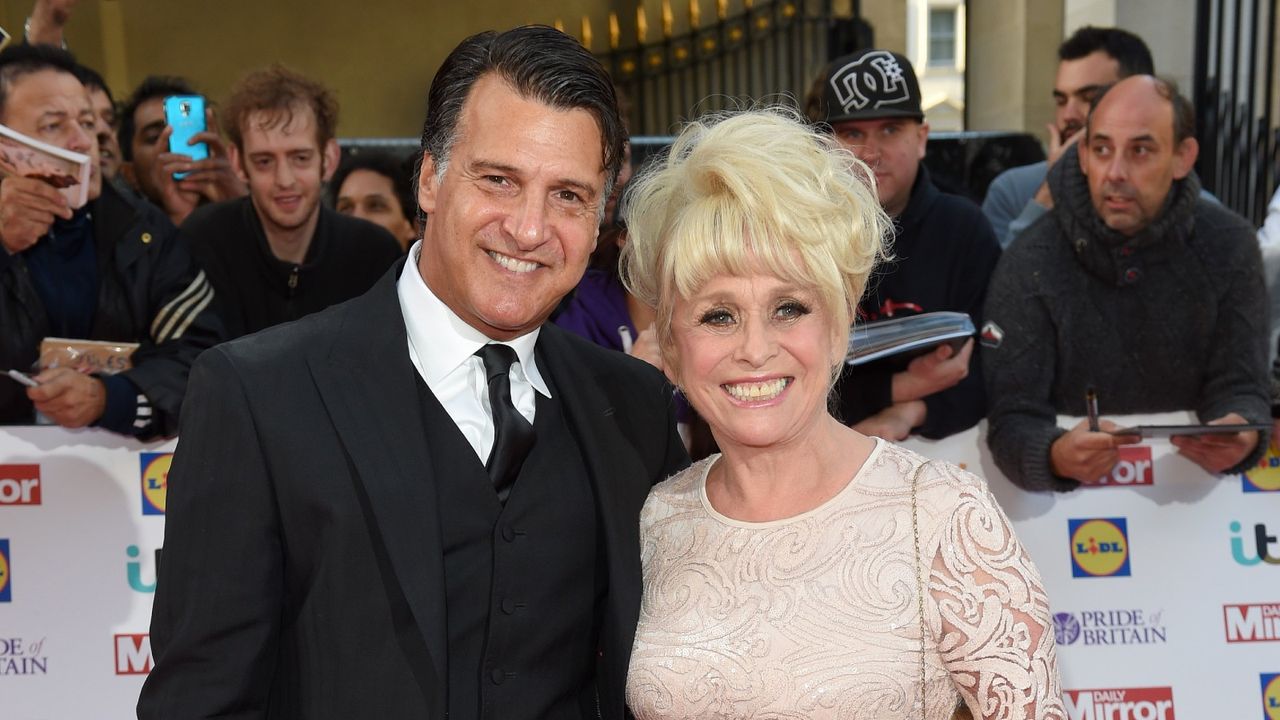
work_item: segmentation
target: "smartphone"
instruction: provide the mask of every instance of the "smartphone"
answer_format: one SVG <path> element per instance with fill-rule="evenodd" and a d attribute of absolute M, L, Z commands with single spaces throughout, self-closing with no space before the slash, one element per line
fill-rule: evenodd
<path fill-rule="evenodd" d="M 176 154 L 188 155 L 193 161 L 206 159 L 209 155 L 207 143 L 187 144 L 191 137 L 206 130 L 205 98 L 197 95 L 167 96 L 164 101 L 165 121 L 173 130 L 169 140 L 169 151 Z M 174 173 L 174 179 L 181 180 L 188 173 Z"/>

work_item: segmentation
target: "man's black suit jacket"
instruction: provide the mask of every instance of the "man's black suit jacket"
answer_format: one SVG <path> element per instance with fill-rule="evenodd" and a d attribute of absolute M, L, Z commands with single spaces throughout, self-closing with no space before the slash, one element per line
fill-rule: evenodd
<path fill-rule="evenodd" d="M 365 296 L 308 318 L 211 349 L 200 358 L 192 371 L 178 447 L 169 478 L 164 552 L 152 619 L 151 638 L 156 664 L 139 698 L 139 718 L 444 718 L 446 703 L 446 621 L 442 547 L 436 493 L 396 286 L 400 262 Z M 670 387 L 652 366 L 598 347 L 547 324 L 535 347 L 540 370 L 551 377 L 591 476 L 608 565 L 609 588 L 601 630 L 597 686 L 603 718 L 623 718 L 624 686 L 641 594 L 638 515 L 650 487 L 689 462 L 674 428 Z"/>

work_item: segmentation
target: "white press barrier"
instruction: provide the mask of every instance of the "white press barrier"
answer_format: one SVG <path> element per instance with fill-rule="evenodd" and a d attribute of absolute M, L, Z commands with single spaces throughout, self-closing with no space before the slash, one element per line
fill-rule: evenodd
<path fill-rule="evenodd" d="M 1070 720 L 1280 720 L 1280 538 L 1280 458 L 1273 455 L 1247 477 L 1214 478 L 1174 453 L 1167 441 L 1152 441 L 1129 452 L 1110 485 L 1057 495 L 1021 491 L 1000 475 L 986 450 L 985 425 L 939 442 L 913 440 L 905 444 L 929 456 L 959 464 L 986 477 L 1041 571 L 1052 602 Z M 163 537 L 164 486 L 172 443 L 144 445 L 104 433 L 43 428 L 0 428 L 0 717 L 10 720 L 79 718 L 130 719 L 141 683 L 150 666 L 148 628 L 157 556 Z M 1130 418 L 1124 422 L 1185 422 L 1186 415 Z"/>

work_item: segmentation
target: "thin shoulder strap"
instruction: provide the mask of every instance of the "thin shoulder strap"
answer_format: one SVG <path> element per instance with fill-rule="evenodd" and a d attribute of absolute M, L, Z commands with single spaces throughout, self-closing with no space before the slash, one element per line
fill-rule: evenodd
<path fill-rule="evenodd" d="M 921 719 L 925 720 L 925 700 L 926 666 L 925 659 L 927 631 L 925 616 L 925 586 L 918 514 L 918 483 L 920 474 L 928 463 L 927 460 L 916 467 L 911 480 L 911 516 L 915 550 L 915 561 L 918 613 L 921 638 L 919 652 L 919 696 L 917 701 Z"/>

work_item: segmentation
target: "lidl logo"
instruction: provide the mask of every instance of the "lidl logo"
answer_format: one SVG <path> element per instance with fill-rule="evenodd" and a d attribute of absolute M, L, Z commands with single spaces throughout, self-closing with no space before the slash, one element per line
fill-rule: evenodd
<path fill-rule="evenodd" d="M 153 658 L 149 634 L 116 634 L 114 638 L 115 646 L 115 674 L 120 675 L 137 675 L 148 674 L 153 666 Z"/>
<path fill-rule="evenodd" d="M 1150 687 L 1148 688 L 1076 690 L 1065 690 L 1063 696 L 1068 720 L 1108 720 L 1120 718 L 1138 720 L 1176 720 L 1171 687 Z"/>
<path fill-rule="evenodd" d="M 1125 518 L 1096 518 L 1092 519 L 1069 519 L 1069 530 L 1073 577 L 1130 576 L 1130 564 L 1129 541 L 1127 535 L 1127 523 Z"/>
<path fill-rule="evenodd" d="M 1244 642 L 1280 641 L 1280 603 L 1254 604 L 1224 605 L 1224 623 L 1227 643 Z"/>
<path fill-rule="evenodd" d="M 172 453 L 140 453 L 141 471 L 142 511 L 143 515 L 164 515 L 166 510 L 167 478 L 172 460 Z"/>
<path fill-rule="evenodd" d="M 0 538 L 0 602 L 11 602 L 11 569 L 9 539 Z"/>
<path fill-rule="evenodd" d="M 1280 720 L 1280 672 L 1271 674 L 1261 674 L 1260 678 L 1262 690 L 1262 700 L 1264 712 L 1263 716 L 1264 720 Z"/>
<path fill-rule="evenodd" d="M 36 464 L 0 464 L 0 505 L 41 505 L 41 489 L 40 466 Z"/>
<path fill-rule="evenodd" d="M 1154 478 L 1151 447 L 1144 445 L 1131 445 L 1118 448 L 1119 460 L 1109 474 L 1103 477 L 1095 484 L 1083 484 L 1084 488 L 1147 485 L 1153 485 Z"/>
<path fill-rule="evenodd" d="M 1267 452 L 1254 467 L 1242 474 L 1242 490 L 1247 493 L 1258 492 L 1280 492 L 1280 451 L 1273 442 L 1269 447 Z"/>

